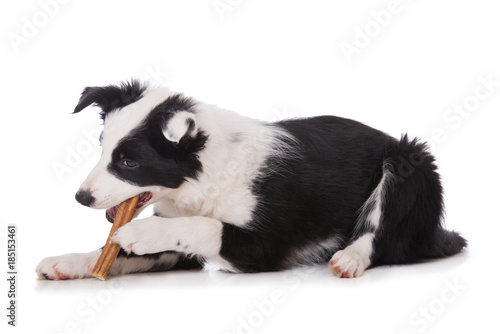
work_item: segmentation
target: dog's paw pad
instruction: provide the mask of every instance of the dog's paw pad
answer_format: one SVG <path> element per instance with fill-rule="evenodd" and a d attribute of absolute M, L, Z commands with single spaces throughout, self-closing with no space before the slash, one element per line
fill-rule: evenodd
<path fill-rule="evenodd" d="M 46 266 L 42 262 L 37 269 L 38 278 L 40 279 L 53 280 L 65 280 L 75 278 L 79 278 L 77 277 L 71 277 L 71 275 L 65 273 L 60 271 L 58 267 L 58 263 L 54 263 L 54 264 L 50 266 Z"/>
<path fill-rule="evenodd" d="M 360 255 L 354 252 L 346 250 L 341 250 L 336 252 L 329 262 L 329 266 L 332 273 L 338 277 L 347 278 L 359 277 L 364 271 L 366 267 L 362 258 Z"/>

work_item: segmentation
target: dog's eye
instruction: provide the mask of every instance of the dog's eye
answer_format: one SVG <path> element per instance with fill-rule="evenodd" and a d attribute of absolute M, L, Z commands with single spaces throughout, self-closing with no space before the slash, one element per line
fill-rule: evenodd
<path fill-rule="evenodd" d="M 138 166 L 139 164 L 137 162 L 125 159 L 123 159 L 121 165 L 130 168 L 134 168 Z"/>

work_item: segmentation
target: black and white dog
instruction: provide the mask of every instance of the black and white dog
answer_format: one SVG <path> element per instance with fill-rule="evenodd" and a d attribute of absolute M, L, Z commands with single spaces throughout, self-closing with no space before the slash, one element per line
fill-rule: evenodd
<path fill-rule="evenodd" d="M 111 270 L 111 275 L 164 270 L 198 268 L 209 266 L 232 272 L 260 272 L 281 270 L 303 264 L 328 263 L 332 272 L 339 277 L 358 277 L 370 266 L 411 263 L 421 259 L 446 257 L 460 252 L 466 245 L 466 239 L 442 227 L 443 209 L 442 188 L 433 158 L 424 144 L 404 136 L 399 140 L 355 121 L 332 116 L 325 116 L 268 123 L 251 119 L 161 88 L 152 88 L 135 80 L 121 85 L 85 88 L 74 113 L 94 104 L 101 109 L 104 126 L 101 137 L 102 157 L 76 194 L 76 201 L 91 208 L 105 209 L 108 220 L 113 221 L 119 203 L 140 193 L 136 216 L 148 205 L 155 204 L 153 217 L 135 220 L 118 230 L 112 239 L 123 248 Z M 50 279 L 87 278 L 101 250 L 85 254 L 70 254 L 44 259 L 37 267 L 38 277 Z"/>

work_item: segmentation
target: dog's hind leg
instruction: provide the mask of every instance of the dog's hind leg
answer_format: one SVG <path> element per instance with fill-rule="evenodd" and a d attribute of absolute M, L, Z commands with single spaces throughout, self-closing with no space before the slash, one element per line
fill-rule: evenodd
<path fill-rule="evenodd" d="M 373 233 L 366 233 L 357 239 L 347 247 L 344 249 L 336 252 L 329 262 L 329 266 L 332 273 L 339 277 L 350 278 L 359 277 L 370 264 L 370 258 L 372 251 Z"/>
<path fill-rule="evenodd" d="M 373 242 L 377 231 L 383 218 L 383 211 L 385 194 L 389 185 L 392 181 L 392 174 L 389 169 L 384 166 L 381 180 L 361 209 L 355 226 L 354 239 L 345 249 L 337 251 L 333 256 L 329 262 L 329 266 L 333 274 L 339 277 L 351 278 L 360 276 L 371 263 L 371 258 L 373 251 Z"/>
<path fill-rule="evenodd" d="M 440 258 L 458 253 L 467 245 L 467 241 L 456 232 L 446 230 L 442 224 L 443 208 L 443 191 L 433 156 L 429 152 L 426 145 L 415 140 L 410 141 L 406 135 L 401 140 L 388 143 L 385 152 L 382 179 L 362 208 L 354 232 L 355 240 L 344 250 L 337 252 L 330 261 L 330 266 L 335 275 L 346 277 L 357 277 L 369 266 L 411 263 L 421 259 Z"/>
<path fill-rule="evenodd" d="M 111 268 L 109 275 L 114 276 L 140 272 L 146 272 L 161 271 L 181 269 L 196 269 L 202 267 L 201 263 L 198 258 L 194 257 L 189 258 L 180 253 L 170 252 L 165 252 L 140 256 L 133 254 L 127 254 L 125 251 L 121 250 Z M 101 249 L 88 253 L 73 253 L 43 259 L 36 269 L 39 279 L 59 280 L 74 279 L 78 279 L 91 277 L 91 271 L 98 258 L 101 253 Z"/>

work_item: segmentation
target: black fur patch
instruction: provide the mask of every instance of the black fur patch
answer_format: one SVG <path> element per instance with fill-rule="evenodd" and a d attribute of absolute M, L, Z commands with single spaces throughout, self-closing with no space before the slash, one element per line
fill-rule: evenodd
<path fill-rule="evenodd" d="M 191 111 L 194 105 L 193 101 L 180 95 L 174 95 L 154 108 L 142 123 L 126 137 L 122 139 L 112 153 L 112 160 L 108 166 L 108 170 L 114 175 L 120 179 L 135 185 L 142 186 L 160 185 L 170 188 L 177 188 L 188 178 L 196 178 L 198 173 L 202 171 L 202 166 L 197 154 L 204 146 L 208 138 L 202 130 L 191 137 L 181 140 L 179 144 L 168 141 L 162 131 L 165 122 L 169 120 L 177 110 Z M 127 168 L 123 163 L 123 159 L 135 161 L 140 165 L 134 168 Z"/>

